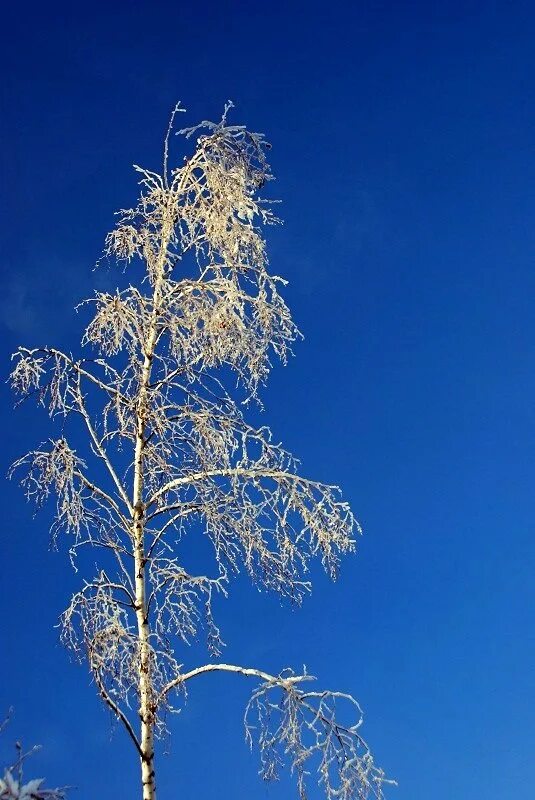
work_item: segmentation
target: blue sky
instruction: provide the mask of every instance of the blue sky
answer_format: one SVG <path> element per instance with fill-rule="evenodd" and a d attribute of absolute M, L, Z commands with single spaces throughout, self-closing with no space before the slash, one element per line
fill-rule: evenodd
<path fill-rule="evenodd" d="M 266 423 L 302 460 L 305 473 L 342 486 L 365 530 L 357 556 L 347 561 L 335 586 L 318 574 L 314 593 L 301 610 L 292 610 L 240 580 L 220 613 L 227 658 L 272 670 L 305 664 L 323 685 L 354 693 L 366 710 L 366 735 L 380 762 L 400 783 L 388 796 L 397 800 L 532 799 L 535 789 L 533 586 L 535 438 L 535 10 L 529 2 L 172 3 L 10 4 L 3 9 L 1 146 L 3 189 L 0 320 L 3 373 L 17 344 L 47 344 L 75 350 L 81 322 L 72 309 L 97 283 L 114 279 L 91 271 L 116 209 L 133 203 L 136 188 L 132 162 L 156 168 L 170 108 L 180 98 L 188 110 L 187 121 L 218 117 L 228 97 L 237 104 L 232 118 L 266 134 L 273 145 L 271 194 L 281 199 L 285 225 L 268 235 L 272 269 L 290 280 L 285 295 L 305 336 L 288 368 L 276 367 L 264 395 Z M 72 798 L 109 800 L 137 792 L 137 760 L 120 730 L 114 732 L 84 669 L 74 665 L 58 643 L 54 625 L 76 584 L 65 550 L 47 551 L 47 516 L 35 518 L 15 485 L 2 483 L 2 536 L 0 708 L 15 706 L 11 735 L 44 745 L 33 772 L 77 786 Z M 186 710 L 173 721 L 170 754 L 159 759 L 159 797 L 179 796 L 277 798 L 293 796 L 289 780 L 265 787 L 243 741 L 241 714 L 251 686 L 231 676 L 207 677 L 193 687 Z M 14 412 L 7 389 L 2 394 L 3 466 L 51 433 L 45 414 L 28 407 Z"/>

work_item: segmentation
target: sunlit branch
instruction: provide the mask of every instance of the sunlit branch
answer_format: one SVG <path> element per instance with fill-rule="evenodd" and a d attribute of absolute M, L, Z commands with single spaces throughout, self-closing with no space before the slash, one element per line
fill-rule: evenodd
<path fill-rule="evenodd" d="M 189 516 L 196 513 L 202 513 L 204 506 L 200 504 L 193 504 L 185 508 L 181 508 L 182 503 L 175 506 L 169 506 L 161 510 L 161 514 L 171 512 L 175 508 L 179 508 L 180 510 L 169 518 L 155 534 L 154 538 L 147 551 L 147 558 L 151 558 L 152 555 L 157 545 L 162 539 L 169 528 L 175 525 L 180 519 L 184 519 Z M 147 521 L 157 516 L 156 512 L 148 517 Z"/>
<path fill-rule="evenodd" d="M 91 492 L 105 500 L 106 502 L 116 514 L 121 523 L 126 527 L 128 526 L 128 521 L 121 512 L 119 507 L 112 497 L 106 492 L 87 478 L 83 473 L 78 470 L 74 474 L 78 477 L 85 487 L 87 487 Z"/>
<path fill-rule="evenodd" d="M 254 677 L 277 686 L 288 687 L 303 681 L 314 680 L 313 676 L 307 674 L 284 677 L 272 675 L 262 670 L 223 663 L 210 663 L 177 676 L 166 685 L 162 691 L 161 696 L 165 696 L 171 691 L 188 681 L 203 674 L 215 672 L 226 672 L 243 675 L 247 677 Z"/>
<path fill-rule="evenodd" d="M 227 469 L 210 469 L 193 473 L 173 479 L 158 490 L 147 502 L 147 508 L 151 507 L 161 497 L 173 489 L 192 484 L 210 478 L 244 478 L 253 480 L 263 478 L 270 478 L 276 480 L 285 480 L 300 484 L 312 486 L 321 486 L 321 484 L 281 470 L 237 468 L 231 468 Z"/>
<path fill-rule="evenodd" d="M 79 386 L 77 399 L 80 412 L 84 419 L 92 441 L 96 449 L 99 456 L 105 465 L 116 487 L 130 514 L 132 514 L 133 509 L 123 486 L 117 475 L 115 470 L 110 460 L 95 431 L 88 413 Z"/>
<path fill-rule="evenodd" d="M 19 347 L 18 352 L 23 353 L 29 356 L 33 356 L 36 354 L 43 354 L 45 357 L 50 356 L 55 356 L 66 362 L 76 373 L 86 378 L 105 392 L 114 395 L 120 395 L 119 390 L 102 381 L 82 366 L 82 361 L 76 361 L 61 351 L 55 348 L 38 348 L 30 349 L 23 347 Z"/>

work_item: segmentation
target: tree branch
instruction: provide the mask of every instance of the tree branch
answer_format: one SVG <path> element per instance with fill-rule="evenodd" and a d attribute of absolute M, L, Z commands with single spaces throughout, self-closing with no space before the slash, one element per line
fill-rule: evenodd
<path fill-rule="evenodd" d="M 83 473 L 78 470 L 75 470 L 74 474 L 79 478 L 86 488 L 106 501 L 118 516 L 122 524 L 127 527 L 128 524 L 126 519 L 121 512 L 119 507 L 110 495 L 88 479 Z"/>
<path fill-rule="evenodd" d="M 271 478 L 276 480 L 280 480 L 284 479 L 311 486 L 320 486 L 320 483 L 303 478 L 295 474 L 281 470 L 258 469 L 236 468 L 230 468 L 226 469 L 217 469 L 201 471 L 174 479 L 163 486 L 148 500 L 146 507 L 148 508 L 167 492 L 180 486 L 186 486 L 203 479 L 215 477 L 241 477 L 254 479 L 255 478 Z M 328 486 L 327 488 L 337 488 Z"/>
<path fill-rule="evenodd" d="M 81 366 L 82 361 L 75 361 L 70 357 L 61 351 L 54 348 L 50 348 L 46 347 L 29 349 L 24 347 L 19 347 L 18 351 L 29 356 L 36 354 L 42 353 L 47 356 L 55 356 L 63 360 L 78 373 L 89 380 L 104 391 L 123 398 L 121 394 L 118 390 L 102 381 L 90 372 Z"/>
<path fill-rule="evenodd" d="M 125 490 L 101 442 L 98 438 L 86 408 L 79 383 L 77 389 L 77 401 L 80 412 L 84 419 L 91 438 L 99 456 L 104 463 L 118 491 L 121 498 L 125 504 L 130 514 L 134 512 Z"/>
<path fill-rule="evenodd" d="M 98 670 L 94 670 L 93 673 L 101 696 L 105 702 L 110 708 L 118 719 L 122 722 L 125 728 L 133 742 L 140 756 L 143 757 L 143 751 L 131 724 L 127 717 L 117 704 L 110 696 L 100 678 Z"/>
<path fill-rule="evenodd" d="M 261 670 L 223 663 L 217 664 L 208 664 L 194 669 L 175 678 L 166 685 L 160 693 L 159 700 L 163 699 L 172 689 L 189 680 L 202 674 L 213 672 L 228 672 L 238 674 L 249 677 L 254 677 L 259 678 L 265 682 L 279 685 L 283 688 L 289 688 L 297 683 L 308 680 L 314 680 L 314 676 L 309 675 L 293 676 L 284 677 L 280 675 L 274 676 Z"/>

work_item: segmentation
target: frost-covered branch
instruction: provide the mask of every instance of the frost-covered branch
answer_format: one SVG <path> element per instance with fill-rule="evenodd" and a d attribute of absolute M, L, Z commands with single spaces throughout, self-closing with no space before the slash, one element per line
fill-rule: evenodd
<path fill-rule="evenodd" d="M 370 749 L 360 733 L 363 717 L 361 707 L 351 695 L 334 691 L 307 691 L 301 688 L 302 683 L 316 680 L 305 672 L 301 676 L 287 669 L 278 675 L 272 675 L 262 670 L 223 663 L 210 663 L 176 676 L 164 689 L 164 694 L 183 686 L 192 679 L 208 673 L 227 672 L 262 680 L 247 704 L 245 715 L 246 738 L 251 748 L 256 744 L 260 750 L 261 766 L 260 774 L 266 780 L 276 779 L 280 768 L 288 761 L 297 778 L 300 798 L 307 798 L 307 780 L 315 764 L 318 782 L 325 790 L 327 797 L 348 800 L 372 797 L 383 798 L 383 786 L 394 782 L 387 779 L 383 771 L 375 765 Z M 340 721 L 339 712 L 350 715 L 348 720 Z"/>
<path fill-rule="evenodd" d="M 200 624 L 204 624 L 207 631 L 207 646 L 210 653 L 215 656 L 220 655 L 223 644 L 219 629 L 214 620 L 212 610 L 212 599 L 215 592 L 227 596 L 227 575 L 224 571 L 218 578 L 209 578 L 205 576 L 192 576 L 178 566 L 175 559 L 159 557 L 151 560 L 149 573 L 152 590 L 147 603 L 147 609 L 154 609 L 154 624 L 156 632 L 163 638 L 167 636 L 176 636 L 186 644 L 195 639 Z"/>
<path fill-rule="evenodd" d="M 351 695 L 334 691 L 304 691 L 295 683 L 267 681 L 254 692 L 246 710 L 245 720 L 247 740 L 251 746 L 256 743 L 260 751 L 261 765 L 260 775 L 266 780 L 277 779 L 279 769 L 287 760 L 296 775 L 300 799 L 308 796 L 307 783 L 314 767 L 320 785 L 329 799 L 347 800 L 384 797 L 383 789 L 386 784 L 394 784 L 375 763 L 371 751 L 359 732 L 364 719 L 360 706 Z M 340 713 L 349 715 L 347 721 L 340 722 Z"/>
<path fill-rule="evenodd" d="M 110 709 L 117 719 L 121 721 L 140 756 L 142 756 L 142 751 L 140 743 L 132 725 L 132 724 L 125 713 L 113 699 L 106 688 L 105 684 L 102 680 L 99 672 L 95 670 L 94 674 L 96 683 L 100 694 L 104 702 Z"/>
<path fill-rule="evenodd" d="M 149 500 L 148 508 L 155 506 L 160 498 L 189 498 L 189 502 L 202 509 L 208 535 L 212 539 L 218 560 L 225 560 L 234 570 L 242 562 L 251 576 L 262 585 L 298 600 L 308 588 L 302 577 L 307 571 L 310 558 L 319 555 L 325 569 L 335 578 L 340 554 L 353 551 L 355 545 L 353 533 L 361 531 L 347 504 L 339 499 L 337 488 L 304 479 L 292 472 L 255 465 L 251 467 L 215 469 L 189 473 L 166 484 Z M 188 488 L 189 495 L 179 492 Z"/>

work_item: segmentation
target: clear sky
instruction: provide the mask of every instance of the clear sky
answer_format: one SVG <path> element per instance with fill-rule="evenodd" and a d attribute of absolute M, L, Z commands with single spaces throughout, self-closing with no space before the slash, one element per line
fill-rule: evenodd
<path fill-rule="evenodd" d="M 188 108 L 187 122 L 218 117 L 228 97 L 237 104 L 232 119 L 268 134 L 277 181 L 269 186 L 286 224 L 268 235 L 272 269 L 290 280 L 285 295 L 305 336 L 288 368 L 276 367 L 265 396 L 265 422 L 302 460 L 305 473 L 342 486 L 364 528 L 358 555 L 347 561 L 335 586 L 319 575 L 314 593 L 301 610 L 292 610 L 240 580 L 220 612 L 227 659 L 275 670 L 304 664 L 327 686 L 355 693 L 366 710 L 365 733 L 380 763 L 400 784 L 388 794 L 395 800 L 527 800 L 535 796 L 533 584 L 535 505 L 535 8 L 531 2 L 354 2 L 306 3 L 116 2 L 2 4 L 2 232 L 0 314 L 3 373 L 8 374 L 10 352 L 19 344 L 49 344 L 76 351 L 80 322 L 72 310 L 100 278 L 91 270 L 116 210 L 135 201 L 134 162 L 157 169 L 168 115 L 177 98 Z M 73 799 L 137 797 L 137 762 L 129 744 L 101 706 L 85 668 L 75 666 L 57 641 L 56 620 L 77 584 L 64 549 L 47 551 L 47 514 L 34 519 L 17 486 L 3 483 L 1 541 L 0 708 L 16 707 L 11 736 L 45 745 L 32 772 L 77 787 Z M 289 798 L 295 790 L 287 781 L 267 787 L 256 777 L 258 762 L 243 743 L 242 711 L 252 685 L 225 675 L 198 679 L 184 712 L 173 721 L 170 755 L 159 759 L 160 798 Z M 53 433 L 45 414 L 29 407 L 14 412 L 7 388 L 1 395 L 3 465 Z"/>

